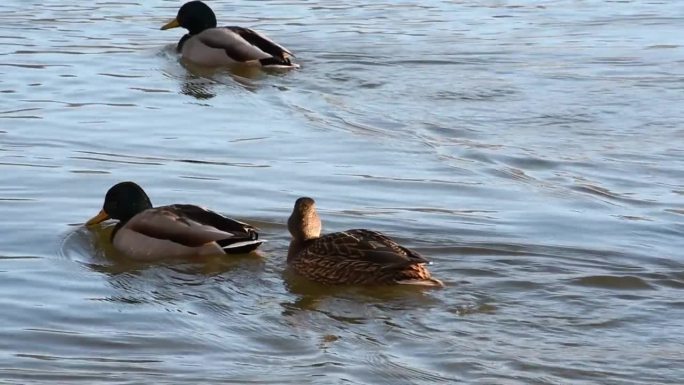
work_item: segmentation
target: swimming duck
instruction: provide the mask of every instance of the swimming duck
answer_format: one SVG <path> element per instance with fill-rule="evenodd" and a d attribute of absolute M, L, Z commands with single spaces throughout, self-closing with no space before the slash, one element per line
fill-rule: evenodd
<path fill-rule="evenodd" d="M 190 1 L 181 6 L 175 19 L 162 26 L 161 30 L 179 27 L 187 29 L 189 33 L 182 37 L 177 46 L 177 51 L 181 53 L 183 58 L 200 65 L 207 66 L 224 66 L 239 63 L 252 65 L 290 67 L 298 67 L 291 62 L 289 57 L 295 57 L 290 51 L 261 34 L 248 28 L 234 26 L 218 27 L 216 17 L 212 9 L 201 1 Z"/>
<path fill-rule="evenodd" d="M 87 221 L 86 226 L 92 226 L 110 218 L 119 220 L 112 233 L 111 238 L 114 248 L 132 259 L 141 260 L 150 260 L 226 254 L 247 253 L 257 248 L 263 241 L 258 239 L 258 235 L 254 226 L 231 219 L 202 207 L 186 204 L 176 204 L 165 206 L 153 207 L 148 196 L 140 186 L 133 182 L 121 182 L 110 188 L 107 192 L 102 210 L 94 217 Z"/>
<path fill-rule="evenodd" d="M 288 229 L 292 237 L 288 251 L 287 262 L 296 272 L 309 279 L 324 284 L 405 284 L 442 287 L 444 283 L 432 277 L 425 265 L 429 262 L 416 252 L 402 246 L 379 232 L 363 229 L 356 229 L 333 233 L 321 236 L 321 220 L 317 213 L 314 200 L 308 197 L 303 197 L 296 200 L 292 213 L 288 220 Z"/>

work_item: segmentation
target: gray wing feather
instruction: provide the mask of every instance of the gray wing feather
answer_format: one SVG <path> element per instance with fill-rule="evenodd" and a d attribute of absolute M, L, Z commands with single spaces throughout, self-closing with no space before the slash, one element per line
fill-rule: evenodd
<path fill-rule="evenodd" d="M 250 43 L 237 33 L 227 28 L 211 28 L 202 32 L 196 36 L 202 43 L 212 48 L 223 49 L 230 58 L 240 62 L 270 58 L 272 56 Z"/>
<path fill-rule="evenodd" d="M 286 48 L 274 41 L 265 35 L 261 33 L 248 28 L 234 26 L 224 27 L 236 33 L 253 45 L 275 57 L 284 57 L 286 54 L 295 58 L 295 55 Z"/>
<path fill-rule="evenodd" d="M 250 239 L 251 237 L 244 232 L 240 233 L 221 230 L 209 225 L 182 216 L 175 210 L 176 206 L 166 206 L 146 210 L 134 217 L 126 223 L 125 227 L 139 233 L 151 238 L 161 239 L 165 239 L 191 247 L 197 247 L 206 243 L 235 238 L 243 238 Z"/>

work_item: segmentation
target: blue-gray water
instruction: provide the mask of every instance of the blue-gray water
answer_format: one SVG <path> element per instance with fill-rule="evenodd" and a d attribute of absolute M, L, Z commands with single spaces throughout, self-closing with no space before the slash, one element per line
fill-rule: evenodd
<path fill-rule="evenodd" d="M 120 384 L 304 384 L 681 384 L 684 373 L 684 52 L 681 42 L 684 6 L 680 1 L 344 1 L 211 1 L 222 24 L 252 26 L 296 52 L 301 70 L 280 74 L 208 72 L 182 66 L 173 50 L 182 30 L 158 31 L 182 3 L 177 1 L 83 2 L 4 0 L 0 6 L 0 384 Z M 189 202 L 204 205 L 258 225 L 268 242 L 257 256 L 143 265 L 110 256 L 105 233 L 88 231 L 80 225 L 100 209 L 106 189 L 120 180 L 135 180 L 147 190 L 155 204 Z M 284 273 L 288 235 L 284 224 L 295 199 L 303 194 L 316 198 L 327 232 L 362 226 L 383 231 L 434 261 L 431 271 L 448 285 L 444 290 L 314 289 Z"/>

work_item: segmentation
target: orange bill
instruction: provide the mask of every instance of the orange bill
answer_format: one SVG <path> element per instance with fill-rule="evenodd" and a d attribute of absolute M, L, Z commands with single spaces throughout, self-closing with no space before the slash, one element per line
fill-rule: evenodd
<path fill-rule="evenodd" d="M 180 27 L 180 25 L 177 19 L 173 19 L 164 25 L 159 29 L 164 30 L 165 30 L 173 28 Z"/>
<path fill-rule="evenodd" d="M 94 225 L 102 222 L 110 218 L 108 214 L 102 209 L 98 214 L 87 221 L 85 225 L 88 226 Z"/>

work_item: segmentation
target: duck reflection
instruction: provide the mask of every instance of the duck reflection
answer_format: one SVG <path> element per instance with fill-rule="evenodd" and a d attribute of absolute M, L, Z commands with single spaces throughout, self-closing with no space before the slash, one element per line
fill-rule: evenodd
<path fill-rule="evenodd" d="M 372 308 L 387 308 L 395 310 L 406 310 L 439 305 L 440 301 L 433 296 L 429 287 L 388 285 L 359 286 L 349 285 L 325 285 L 303 278 L 290 269 L 286 269 L 282 275 L 286 290 L 295 296 L 294 300 L 281 303 L 283 316 L 294 316 L 299 313 L 313 311 L 322 313 L 331 318 L 346 323 L 365 323 Z"/>
<path fill-rule="evenodd" d="M 194 76 L 186 76 L 182 83 L 180 92 L 185 95 L 193 97 L 199 100 L 207 100 L 215 97 L 216 93 L 214 89 L 215 87 L 215 83 L 205 80 L 207 79 L 198 78 Z"/>
<path fill-rule="evenodd" d="M 228 67 L 214 68 L 210 68 L 199 66 L 195 64 L 181 60 L 181 63 L 187 71 L 183 76 L 181 82 L 181 93 L 195 98 L 199 100 L 206 100 L 217 96 L 217 89 L 228 86 L 229 88 L 233 84 L 237 84 L 243 88 L 250 91 L 255 91 L 258 87 L 257 80 L 261 79 L 264 75 L 263 71 L 257 68 L 237 65 Z"/>
<path fill-rule="evenodd" d="M 225 88 L 234 89 L 236 85 L 243 89 L 250 91 L 256 91 L 262 87 L 261 81 L 270 76 L 284 76 L 290 72 L 276 68 L 262 68 L 240 64 L 236 64 L 219 67 L 210 67 L 202 66 L 178 57 L 172 45 L 167 45 L 161 53 L 169 59 L 169 66 L 163 70 L 166 76 L 178 79 L 180 84 L 180 93 L 190 96 L 199 100 L 206 100 L 214 98 Z M 180 63 L 180 68 L 176 63 Z"/>
<path fill-rule="evenodd" d="M 93 229 L 79 228 L 67 235 L 62 245 L 61 252 L 66 258 L 73 260 L 105 276 L 108 282 L 117 292 L 104 300 L 113 302 L 136 303 L 173 303 L 186 300 L 190 296 L 197 298 L 231 296 L 227 291 L 239 292 L 259 278 L 264 267 L 264 261 L 262 255 L 258 253 L 232 255 L 228 257 L 219 255 L 188 259 L 165 260 L 160 262 L 146 262 L 136 261 L 126 257 L 113 248 L 111 244 L 111 234 L 115 226 L 111 225 Z"/>

